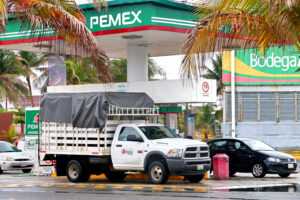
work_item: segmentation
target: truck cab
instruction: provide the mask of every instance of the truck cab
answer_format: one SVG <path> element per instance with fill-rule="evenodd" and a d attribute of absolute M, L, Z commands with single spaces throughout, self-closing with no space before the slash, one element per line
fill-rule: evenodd
<path fill-rule="evenodd" d="M 197 182 L 201 181 L 205 173 L 210 170 L 210 161 L 208 147 L 205 143 L 196 140 L 179 138 L 179 136 L 163 125 L 157 124 L 142 124 L 138 125 L 134 124 L 122 124 L 117 127 L 112 143 L 111 154 L 112 162 L 114 169 L 128 171 L 142 171 L 147 173 L 151 182 L 159 184 L 166 182 L 170 174 L 183 175 L 191 182 Z"/>

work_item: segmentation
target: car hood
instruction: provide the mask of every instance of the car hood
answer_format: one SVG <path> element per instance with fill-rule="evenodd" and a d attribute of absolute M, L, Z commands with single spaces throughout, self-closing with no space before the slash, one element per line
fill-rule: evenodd
<path fill-rule="evenodd" d="M 175 149 L 184 149 L 185 147 L 192 146 L 207 146 L 207 144 L 198 140 L 191 139 L 177 138 L 164 138 L 166 139 L 161 139 L 151 140 L 152 144 L 157 145 L 162 145 L 171 147 Z"/>
<path fill-rule="evenodd" d="M 294 157 L 286 153 L 281 152 L 277 151 L 258 151 L 261 153 L 271 157 L 282 159 L 290 159 L 294 158 Z"/>
<path fill-rule="evenodd" d="M 27 153 L 23 152 L 4 152 L 6 153 L 1 153 L 1 156 L 12 157 L 14 159 L 30 159 L 29 155 Z"/>

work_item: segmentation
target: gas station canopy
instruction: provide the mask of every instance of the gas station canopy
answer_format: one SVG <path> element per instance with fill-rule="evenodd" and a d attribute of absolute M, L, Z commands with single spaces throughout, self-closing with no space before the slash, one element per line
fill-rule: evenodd
<path fill-rule="evenodd" d="M 195 7 L 166 0 L 116 0 L 114 1 L 109 1 L 107 9 L 96 10 L 92 4 L 84 4 L 80 6 L 86 20 L 86 26 L 91 30 L 98 41 L 102 49 L 106 52 L 109 57 L 118 58 L 126 58 L 128 54 L 128 49 L 131 46 L 147 48 L 148 57 L 159 56 L 176 55 L 181 54 L 182 46 L 187 34 L 191 32 L 193 26 L 197 24 L 195 21 L 197 18 L 192 11 L 196 8 Z M 43 43 L 39 43 L 37 38 L 32 38 L 30 31 L 26 32 L 19 32 L 20 28 L 20 24 L 16 19 L 11 19 L 6 26 L 7 33 L 0 34 L 0 42 L 1 48 L 19 50 L 46 52 L 52 52 L 51 43 L 47 42 L 55 39 L 52 30 L 48 30 L 42 37 Z"/>

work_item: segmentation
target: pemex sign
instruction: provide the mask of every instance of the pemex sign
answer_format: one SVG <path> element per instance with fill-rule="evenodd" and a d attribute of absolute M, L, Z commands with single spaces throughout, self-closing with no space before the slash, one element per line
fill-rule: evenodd
<path fill-rule="evenodd" d="M 39 126 L 38 122 L 39 123 L 38 119 L 39 117 L 39 110 L 37 109 L 34 110 L 32 109 L 25 111 L 25 124 L 26 128 L 25 129 L 25 135 L 28 136 L 34 136 L 38 135 Z"/>
<path fill-rule="evenodd" d="M 285 46 L 284 48 L 274 47 L 269 48 L 264 54 L 260 54 L 257 50 L 252 49 L 244 50 L 239 50 L 235 51 L 235 60 L 236 64 L 235 68 L 235 79 L 237 85 L 300 85 L 300 72 L 296 72 L 297 69 L 300 68 L 300 51 L 293 46 Z M 231 69 L 230 52 L 224 52 L 223 55 L 222 80 L 225 85 L 230 85 Z"/>

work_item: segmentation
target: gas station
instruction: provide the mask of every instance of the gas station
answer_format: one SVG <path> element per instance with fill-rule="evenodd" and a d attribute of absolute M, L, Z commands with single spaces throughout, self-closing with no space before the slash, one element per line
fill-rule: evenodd
<path fill-rule="evenodd" d="M 148 0 L 117 0 L 115 1 L 109 1 L 107 9 L 96 10 L 92 4 L 83 4 L 79 6 L 86 20 L 86 26 L 90 29 L 100 45 L 100 48 L 105 51 L 108 57 L 118 59 L 123 58 L 127 59 L 127 83 L 121 83 L 94 84 L 86 85 L 63 85 L 49 86 L 47 92 L 51 93 L 96 92 L 110 91 L 121 92 L 145 92 L 153 99 L 155 103 L 163 106 L 161 113 L 165 115 L 165 123 L 169 128 L 177 130 L 177 115 L 182 112 L 181 107 L 177 107 L 178 104 L 205 103 L 216 103 L 216 80 L 200 80 L 192 82 L 191 80 L 172 80 L 148 81 L 148 58 L 152 57 L 176 55 L 182 54 L 182 47 L 187 35 L 191 32 L 197 18 L 193 11 L 195 7 L 188 5 L 170 1 Z M 0 34 L 0 42 L 1 48 L 14 50 L 38 52 L 53 53 L 57 52 L 58 46 L 52 46 L 51 41 L 57 39 L 53 34 L 53 30 L 48 30 L 44 32 L 37 30 L 36 33 L 42 33 L 42 37 L 32 36 L 30 31 L 24 32 L 20 32 L 20 23 L 13 19 L 8 21 L 6 28 L 8 32 Z M 195 113 L 187 110 L 185 118 L 185 137 L 194 137 L 194 117 Z M 66 55 L 74 49 L 67 47 Z M 65 45 L 64 41 L 59 41 L 60 45 Z M 30 137 L 34 139 L 31 131 Z"/>

